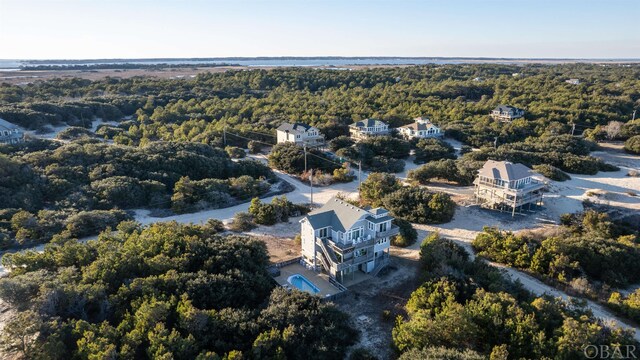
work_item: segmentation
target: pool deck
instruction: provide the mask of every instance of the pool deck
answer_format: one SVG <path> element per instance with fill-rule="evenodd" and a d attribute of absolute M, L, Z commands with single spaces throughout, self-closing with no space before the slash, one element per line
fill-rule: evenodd
<path fill-rule="evenodd" d="M 316 286 L 320 291 L 317 295 L 321 297 L 330 296 L 342 292 L 330 283 L 326 274 L 316 272 L 307 269 L 298 263 L 294 263 L 280 268 L 281 275 L 274 278 L 279 285 L 287 285 L 289 284 L 287 280 L 289 276 L 296 274 L 302 275 Z"/>

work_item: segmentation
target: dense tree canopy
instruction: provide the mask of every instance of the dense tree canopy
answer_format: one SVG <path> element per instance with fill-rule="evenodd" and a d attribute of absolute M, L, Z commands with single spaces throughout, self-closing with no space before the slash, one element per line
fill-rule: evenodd
<path fill-rule="evenodd" d="M 481 354 L 496 359 L 537 359 L 546 358 L 575 359 L 582 358 L 584 345 L 635 344 L 631 331 L 608 327 L 589 312 L 577 304 L 571 304 L 549 297 L 535 297 L 509 280 L 498 270 L 478 259 L 470 261 L 465 250 L 433 233 L 421 245 L 421 259 L 427 281 L 412 294 L 406 305 L 407 317 L 398 319 L 393 332 L 394 344 L 404 359 L 410 359 L 413 354 L 435 359 L 433 353 L 440 354 L 441 358 L 462 359 L 479 359 Z"/>
<path fill-rule="evenodd" d="M 139 207 L 164 208 L 172 207 L 175 211 L 184 212 L 210 207 L 222 207 L 266 193 L 270 188 L 269 180 L 274 178 L 270 169 L 261 163 L 250 160 L 232 161 L 225 151 L 205 144 L 187 143 L 154 142 L 142 147 L 111 145 L 95 140 L 84 139 L 65 144 L 43 145 L 25 143 L 6 155 L 0 154 L 0 194 L 4 202 L 0 214 L 0 235 L 21 231 L 22 227 L 16 222 L 10 227 L 8 223 L 18 210 L 27 211 L 34 220 L 28 231 L 23 230 L 20 239 L 38 242 L 46 241 L 53 235 L 72 222 L 72 216 L 83 211 L 97 219 L 100 213 L 91 213 L 98 210 L 128 209 Z M 114 222 L 101 224 L 96 221 L 96 227 L 92 233 L 97 233 Z M 2 245 L 7 246 L 12 244 L 6 241 Z M 117 220 L 123 220 L 119 214 Z"/>
<path fill-rule="evenodd" d="M 596 212 L 591 210 L 581 214 L 563 216 L 564 225 L 553 236 L 541 237 L 534 234 L 516 234 L 500 231 L 494 228 L 485 228 L 483 233 L 479 234 L 472 244 L 478 250 L 480 255 L 505 264 L 529 270 L 568 284 L 583 277 L 592 282 L 597 281 L 613 286 L 624 286 L 640 281 L 640 270 L 636 265 L 640 260 L 640 251 L 638 229 L 627 227 L 623 224 L 611 222 L 606 214 Z"/>
<path fill-rule="evenodd" d="M 83 244 L 72 241 L 46 248 L 43 253 L 29 252 L 4 256 L 3 265 L 13 268 L 10 277 L 0 279 L 0 298 L 26 313 L 7 325 L 2 335 L 3 343 L 31 358 L 51 359 L 55 358 L 192 359 L 220 359 L 224 356 L 237 357 L 241 353 L 250 359 L 294 358 L 321 359 L 342 357 L 347 347 L 357 341 L 357 332 L 347 324 L 347 315 L 320 299 L 298 291 L 290 292 L 277 288 L 267 272 L 268 256 L 264 242 L 241 236 L 216 234 L 220 226 L 180 225 L 176 223 L 164 223 L 141 228 L 134 224 L 123 224 L 117 233 L 104 233 L 99 240 Z M 27 346 L 20 346 L 23 338 L 28 339 Z"/>

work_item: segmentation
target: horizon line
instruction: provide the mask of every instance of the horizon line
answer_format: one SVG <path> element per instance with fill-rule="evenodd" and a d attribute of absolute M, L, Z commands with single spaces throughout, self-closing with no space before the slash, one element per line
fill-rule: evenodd
<path fill-rule="evenodd" d="M 640 57 L 488 57 L 482 56 L 478 57 L 470 56 L 378 56 L 374 55 L 368 56 L 342 56 L 321 55 L 317 56 L 223 56 L 201 57 L 125 57 L 103 58 L 23 58 L 19 59 L 13 58 L 0 58 L 0 61 L 103 61 L 107 60 L 111 61 L 118 60 L 232 60 L 237 59 L 241 60 L 288 59 L 417 59 L 451 59 L 474 60 L 562 60 L 603 61 L 620 60 L 629 61 L 636 60 L 640 61 Z"/>

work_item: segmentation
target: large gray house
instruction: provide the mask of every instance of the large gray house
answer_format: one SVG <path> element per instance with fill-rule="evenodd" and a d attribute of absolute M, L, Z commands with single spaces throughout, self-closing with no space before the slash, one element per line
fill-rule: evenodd
<path fill-rule="evenodd" d="M 14 144 L 19 143 L 24 141 L 24 134 L 22 130 L 18 127 L 0 118 L 0 143 L 9 144 Z"/>
<path fill-rule="evenodd" d="M 399 233 L 399 227 L 391 223 L 393 219 L 387 210 L 382 208 L 363 209 L 337 198 L 332 198 L 322 207 L 310 213 L 301 220 L 302 256 L 304 262 L 316 269 L 323 269 L 332 278 L 342 283 L 347 280 L 352 278 L 355 272 L 370 273 L 377 271 L 383 267 L 387 261 L 390 247 L 390 239 Z"/>

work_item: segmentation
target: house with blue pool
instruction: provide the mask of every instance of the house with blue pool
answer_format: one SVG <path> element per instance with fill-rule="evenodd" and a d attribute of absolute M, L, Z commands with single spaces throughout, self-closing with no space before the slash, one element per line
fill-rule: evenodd
<path fill-rule="evenodd" d="M 307 266 L 317 271 L 324 271 L 331 279 L 343 284 L 353 281 L 361 274 L 375 274 L 388 263 L 391 238 L 399 233 L 399 228 L 391 223 L 394 218 L 390 216 L 389 211 L 383 208 L 364 209 L 337 198 L 332 198 L 324 206 L 311 212 L 301 220 L 301 232 L 302 262 Z"/>

